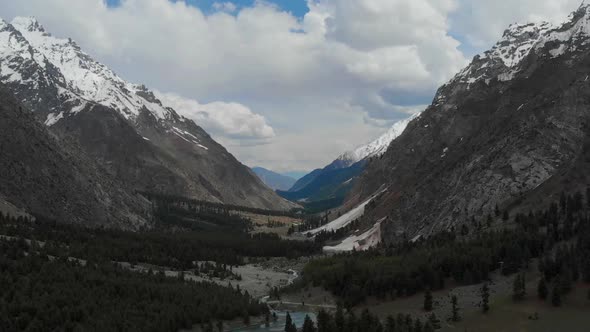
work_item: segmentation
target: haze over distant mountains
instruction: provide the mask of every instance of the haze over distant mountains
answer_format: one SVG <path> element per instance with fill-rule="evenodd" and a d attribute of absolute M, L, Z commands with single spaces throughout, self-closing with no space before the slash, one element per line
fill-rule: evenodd
<path fill-rule="evenodd" d="M 253 167 L 252 169 L 263 182 L 269 187 L 274 190 L 289 190 L 293 185 L 297 181 L 294 178 L 271 171 L 261 167 Z"/>

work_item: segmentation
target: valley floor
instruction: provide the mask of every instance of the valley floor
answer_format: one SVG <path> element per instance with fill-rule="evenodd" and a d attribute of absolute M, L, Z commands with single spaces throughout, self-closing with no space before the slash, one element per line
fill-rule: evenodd
<path fill-rule="evenodd" d="M 527 295 L 524 301 L 515 303 L 512 299 L 512 291 L 514 276 L 505 276 L 497 272 L 491 273 L 490 292 L 490 311 L 486 314 L 481 313 L 481 301 L 480 290 L 483 284 L 456 287 L 452 285 L 444 289 L 432 293 L 434 308 L 432 312 L 423 311 L 424 294 L 420 293 L 413 296 L 389 301 L 368 300 L 363 304 L 353 308 L 358 318 L 365 308 L 383 320 L 389 315 L 395 316 L 399 313 L 412 315 L 425 321 L 433 311 L 440 320 L 443 332 L 556 332 L 560 331 L 577 332 L 588 332 L 590 324 L 590 300 L 588 296 L 590 284 L 578 283 L 573 287 L 573 291 L 565 297 L 561 307 L 553 307 L 549 301 L 540 301 L 537 296 L 538 272 L 536 263 L 532 262 L 527 274 Z M 322 308 L 331 312 L 335 309 L 336 299 L 328 292 L 319 287 L 310 287 L 282 296 L 282 309 L 317 311 Z M 462 320 L 456 323 L 451 321 L 451 304 L 450 300 L 452 295 L 456 295 L 459 300 L 460 313 Z M 536 313 L 539 319 L 534 319 Z"/>
<path fill-rule="evenodd" d="M 307 259 L 303 258 L 289 262 L 288 260 L 279 258 L 274 258 L 261 263 L 255 263 L 232 267 L 233 272 L 241 277 L 241 280 L 227 278 L 225 279 L 205 277 L 201 275 L 196 275 L 190 271 L 184 271 L 184 276 L 187 280 L 212 282 L 224 286 L 230 284 L 234 287 L 239 286 L 241 290 L 246 291 L 254 298 L 262 298 L 268 295 L 273 287 L 283 287 L 289 285 L 296 277 Z M 134 265 L 126 262 L 119 264 L 133 271 L 142 272 L 147 272 L 150 268 L 153 270 L 164 270 L 167 277 L 177 277 L 181 271 L 172 270 L 166 267 L 158 267 L 147 264 L 140 264 Z"/>

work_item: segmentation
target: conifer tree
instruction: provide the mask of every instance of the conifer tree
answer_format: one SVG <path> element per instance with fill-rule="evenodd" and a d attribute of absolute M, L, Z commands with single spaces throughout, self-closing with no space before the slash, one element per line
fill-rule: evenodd
<path fill-rule="evenodd" d="M 539 283 L 537 289 L 539 299 L 544 300 L 546 300 L 548 295 L 548 290 L 546 282 L 544 277 L 542 277 L 539 281 Z"/>
<path fill-rule="evenodd" d="M 431 311 L 433 308 L 433 297 L 430 288 L 428 288 L 425 293 L 424 296 L 424 300 L 423 309 L 426 311 Z"/>
<path fill-rule="evenodd" d="M 460 321 L 461 318 L 460 317 L 459 313 L 458 300 L 456 295 L 453 295 L 451 299 L 452 309 L 452 320 L 456 322 Z"/>
<path fill-rule="evenodd" d="M 413 331 L 416 332 L 423 332 L 423 325 L 420 319 L 416 319 L 414 325 Z"/>
<path fill-rule="evenodd" d="M 334 329 L 331 328 L 333 327 L 330 315 L 324 310 L 320 309 L 317 316 L 317 325 L 318 331 L 323 331 L 330 332 Z"/>
<path fill-rule="evenodd" d="M 524 298 L 526 293 L 525 286 L 524 275 L 520 274 L 517 274 L 514 280 L 513 285 L 513 300 L 516 301 L 522 301 Z"/>
<path fill-rule="evenodd" d="M 339 304 L 338 304 L 335 315 L 334 316 L 335 326 L 338 332 L 339 331 L 343 331 L 344 329 L 345 323 L 345 319 L 343 309 L 341 305 Z"/>
<path fill-rule="evenodd" d="M 504 221 L 508 221 L 510 217 L 509 214 L 508 210 L 504 210 L 502 217 L 503 222 Z"/>
<path fill-rule="evenodd" d="M 265 327 L 267 327 L 267 329 L 270 325 L 270 312 L 267 312 L 265 316 Z"/>
<path fill-rule="evenodd" d="M 295 325 L 292 321 L 292 318 L 289 312 L 287 312 L 286 317 L 284 331 L 287 332 L 297 332 L 296 326 Z"/>
<path fill-rule="evenodd" d="M 394 317 L 390 315 L 386 318 L 386 323 L 385 332 L 396 332 L 396 321 Z"/>
<path fill-rule="evenodd" d="M 484 283 L 484 284 L 481 289 L 482 305 L 482 311 L 486 314 L 489 310 L 490 309 L 489 304 L 489 295 L 490 297 L 489 291 L 489 287 L 487 283 Z"/>
<path fill-rule="evenodd" d="M 306 315 L 303 326 L 302 332 L 316 332 L 315 324 L 314 323 L 308 315 Z"/>
<path fill-rule="evenodd" d="M 553 289 L 552 294 L 551 301 L 553 306 L 557 307 L 561 306 L 561 296 L 560 289 L 559 285 L 555 285 Z"/>
<path fill-rule="evenodd" d="M 436 330 L 440 329 L 441 327 L 440 321 L 435 314 L 436 313 L 432 313 L 428 318 L 428 321 L 431 326 Z"/>

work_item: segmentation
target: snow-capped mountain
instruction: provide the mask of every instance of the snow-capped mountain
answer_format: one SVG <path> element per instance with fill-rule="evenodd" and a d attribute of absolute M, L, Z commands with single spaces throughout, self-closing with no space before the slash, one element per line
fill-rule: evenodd
<path fill-rule="evenodd" d="M 287 209 L 294 206 L 279 197 L 262 183 L 251 170 L 238 161 L 194 122 L 181 116 L 165 105 L 145 86 L 127 82 L 103 64 L 96 61 L 79 47 L 73 40 L 58 38 L 52 35 L 34 18 L 17 17 L 10 23 L 0 20 L 0 81 L 14 94 L 16 98 L 56 135 L 67 140 L 76 139 L 85 152 L 107 168 L 109 172 L 136 190 L 186 196 L 211 201 L 273 209 Z"/>
<path fill-rule="evenodd" d="M 416 113 L 408 118 L 397 122 L 385 133 L 370 143 L 357 147 L 355 150 L 347 152 L 338 157 L 336 160 L 342 167 L 347 167 L 362 160 L 375 156 L 380 156 L 384 154 L 391 142 L 402 134 L 409 122 L 418 117 L 420 113 Z"/>
<path fill-rule="evenodd" d="M 590 33 L 590 23 L 589 19 L 590 5 L 583 4 L 569 16 L 568 21 L 560 26 L 556 26 L 546 22 L 520 24 L 516 23 L 511 25 L 505 30 L 501 39 L 489 50 L 475 56 L 472 62 L 442 87 L 460 83 L 469 85 L 482 81 L 488 84 L 495 79 L 502 81 L 509 81 L 522 70 L 521 63 L 529 55 L 541 56 L 546 55 L 553 59 L 567 52 L 572 52 L 579 48 L 588 44 Z M 440 103 L 444 101 L 435 98 L 436 102 Z M 445 98 L 438 93 L 438 98 Z"/>
<path fill-rule="evenodd" d="M 368 165 L 349 195 L 348 206 L 355 206 L 382 187 L 394 188 L 375 201 L 375 207 L 365 218 L 370 221 L 386 220 L 380 225 L 386 243 L 458 227 L 474 218 L 481 221 L 497 207 L 513 214 L 544 208 L 559 197 L 560 192 L 582 192 L 590 182 L 588 162 L 590 135 L 588 128 L 590 91 L 590 5 L 583 4 L 562 24 L 557 26 L 541 23 L 511 25 L 491 49 L 475 57 L 469 65 L 438 90 L 432 104 L 416 119 L 410 123 L 402 135 L 393 141 L 382 157 Z"/>
<path fill-rule="evenodd" d="M 92 59 L 88 54 L 84 53 L 73 40 L 56 38 L 46 31 L 34 17 L 17 17 L 9 24 L 2 20 L 2 39 L 10 42 L 0 44 L 2 54 L 35 62 L 39 69 L 53 69 L 48 66 L 54 66 L 59 72 L 54 75 L 60 88 L 58 92 L 60 99 L 79 105 L 66 111 L 48 114 L 47 124 L 52 125 L 65 116 L 74 114 L 83 109 L 85 102 L 92 102 L 112 108 L 118 111 L 126 118 L 135 119 L 139 114 L 141 109 L 145 108 L 158 119 L 172 118 L 172 111 L 165 108 L 145 86 L 129 83 L 125 81 L 104 65 Z M 2 75 L 10 74 L 9 80 L 23 83 L 20 79 L 18 68 L 12 68 L 18 61 L 11 63 L 2 64 Z M 26 83 L 36 84 L 35 80 Z"/>
<path fill-rule="evenodd" d="M 393 141 L 402 134 L 409 123 L 418 117 L 420 113 L 416 113 L 408 118 L 397 122 L 385 133 L 373 141 L 341 155 L 335 160 L 324 168 L 315 170 L 298 180 L 289 191 L 278 191 L 281 196 L 293 201 L 308 202 L 326 201 L 325 208 L 331 208 L 340 205 L 355 183 L 357 179 L 364 170 L 369 158 L 383 155 L 392 141 Z"/>

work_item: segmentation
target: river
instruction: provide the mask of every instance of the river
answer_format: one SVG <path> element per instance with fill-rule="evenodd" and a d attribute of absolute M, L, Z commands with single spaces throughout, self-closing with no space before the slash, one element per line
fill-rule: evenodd
<path fill-rule="evenodd" d="M 286 312 L 276 312 L 278 318 L 276 322 L 271 322 L 270 327 L 265 327 L 264 324 L 257 326 L 252 326 L 245 328 L 240 328 L 231 331 L 234 332 L 268 332 L 272 331 L 275 332 L 284 331 L 286 315 Z M 314 313 L 304 312 L 290 312 L 292 320 L 298 328 L 302 327 L 306 315 L 309 315 L 311 319 L 315 322 L 316 320 L 316 316 Z"/>

